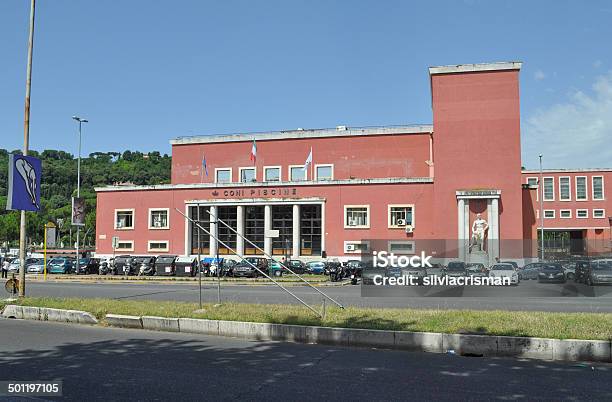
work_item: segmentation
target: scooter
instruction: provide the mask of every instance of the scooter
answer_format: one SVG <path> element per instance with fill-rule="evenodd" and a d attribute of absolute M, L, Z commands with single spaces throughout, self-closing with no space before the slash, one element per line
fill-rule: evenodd
<path fill-rule="evenodd" d="M 146 263 L 142 263 L 139 268 L 138 276 L 149 276 L 154 275 L 155 271 L 154 267 Z"/>

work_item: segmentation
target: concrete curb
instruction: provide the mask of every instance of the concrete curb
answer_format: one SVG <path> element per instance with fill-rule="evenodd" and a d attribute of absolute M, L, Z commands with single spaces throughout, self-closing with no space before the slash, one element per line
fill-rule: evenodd
<path fill-rule="evenodd" d="M 114 327 L 190 333 L 231 337 L 253 340 L 264 340 L 323 344 L 339 346 L 366 347 L 437 353 L 450 353 L 466 356 L 501 357 L 513 357 L 562 361 L 575 361 L 612 362 L 612 341 L 556 339 L 462 334 L 451 334 L 325 327 L 215 320 L 202 319 L 143 316 L 144 317 L 108 314 L 105 319 L 107 324 Z M 83 324 L 98 324 L 97 320 L 88 312 L 13 305 L 6 305 L 1 315 L 6 318 L 12 318 L 67 322 Z"/>
<path fill-rule="evenodd" d="M 2 313 L 2 317 L 9 318 L 28 319 L 33 320 L 62 322 L 95 325 L 93 324 L 98 324 L 98 320 L 90 313 L 82 311 L 47 308 L 43 308 L 27 306 L 11 305 L 7 305 Z"/>

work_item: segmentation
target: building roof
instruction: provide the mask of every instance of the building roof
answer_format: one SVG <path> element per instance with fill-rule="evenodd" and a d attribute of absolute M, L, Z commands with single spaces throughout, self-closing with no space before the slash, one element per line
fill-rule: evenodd
<path fill-rule="evenodd" d="M 496 62 L 490 63 L 468 64 L 464 64 L 440 66 L 435 66 L 429 67 L 429 71 L 430 75 L 455 73 L 472 72 L 487 71 L 510 70 L 521 70 L 522 62 L 515 61 L 513 62 Z"/>
<path fill-rule="evenodd" d="M 302 129 L 262 132 L 227 134 L 206 135 L 179 137 L 170 141 L 170 145 L 177 145 L 207 143 L 232 142 L 240 142 L 256 140 L 259 141 L 289 139 L 360 136 L 377 135 L 421 134 L 428 133 L 433 133 L 433 125 L 400 125 L 396 126 L 349 127 L 345 126 L 338 126 L 335 128 L 311 129 Z"/>
<path fill-rule="evenodd" d="M 542 172 L 545 173 L 577 173 L 600 172 L 611 172 L 612 168 L 557 168 L 553 169 L 543 169 Z M 539 174 L 540 170 L 532 169 L 530 170 L 522 170 L 521 173 L 524 174 Z"/>

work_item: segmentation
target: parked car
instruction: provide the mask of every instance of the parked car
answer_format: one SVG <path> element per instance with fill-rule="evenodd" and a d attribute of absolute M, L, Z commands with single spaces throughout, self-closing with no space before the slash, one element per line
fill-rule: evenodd
<path fill-rule="evenodd" d="M 492 266 L 489 271 L 489 276 L 492 277 L 510 278 L 510 285 L 518 285 L 519 281 L 518 273 L 516 272 L 515 268 L 512 264 L 506 263 L 497 263 Z"/>
<path fill-rule="evenodd" d="M 99 272 L 100 258 L 81 258 L 75 273 L 80 274 L 95 274 Z"/>
<path fill-rule="evenodd" d="M 32 262 L 26 265 L 26 272 L 29 273 L 44 273 L 44 271 L 45 263 L 43 258 L 38 258 L 33 260 L 36 260 Z"/>
<path fill-rule="evenodd" d="M 384 277 L 386 274 L 385 268 L 375 267 L 371 264 L 366 264 L 363 268 L 361 281 L 363 285 L 375 285 L 374 280 L 376 276 Z"/>
<path fill-rule="evenodd" d="M 8 268 L 8 272 L 10 273 L 15 272 L 13 273 L 18 273 L 20 268 L 20 259 L 18 258 L 14 258 L 10 263 Z M 25 261 L 26 272 L 29 265 L 37 263 L 39 259 L 37 258 L 28 257 Z"/>
<path fill-rule="evenodd" d="M 290 268 L 294 273 L 299 274 L 303 274 L 307 272 L 307 268 L 306 264 L 302 261 L 300 260 L 292 259 L 288 261 L 288 268 Z"/>
<path fill-rule="evenodd" d="M 569 280 L 573 280 L 575 277 L 575 267 L 576 269 L 575 263 L 571 262 L 567 262 L 561 263 L 561 265 L 564 271 L 566 279 Z"/>
<path fill-rule="evenodd" d="M 602 284 L 612 284 L 612 259 L 601 259 L 591 261 L 587 269 L 585 281 L 590 286 Z"/>
<path fill-rule="evenodd" d="M 449 262 L 445 270 L 445 274 L 450 277 L 454 277 L 467 276 L 466 264 L 464 262 L 460 261 L 453 261 Z"/>
<path fill-rule="evenodd" d="M 429 276 L 444 276 L 445 274 L 445 268 L 442 264 L 436 263 L 432 263 L 431 266 L 426 268 L 426 275 Z"/>
<path fill-rule="evenodd" d="M 419 284 L 423 284 L 423 280 L 427 274 L 426 268 L 419 266 L 415 267 L 410 266 L 408 267 L 401 268 L 401 275 L 416 278 L 417 283 Z"/>
<path fill-rule="evenodd" d="M 498 263 L 508 264 L 512 265 L 516 272 L 517 271 L 520 269 L 518 263 L 514 261 L 501 261 Z"/>
<path fill-rule="evenodd" d="M 285 270 L 283 266 L 277 261 L 272 259 L 270 259 L 269 261 L 268 259 L 268 264 L 269 270 L 268 275 L 275 277 L 279 277 L 282 276 Z"/>
<path fill-rule="evenodd" d="M 324 274 L 325 272 L 325 262 L 321 261 L 311 261 L 306 264 L 306 268 L 308 273 L 313 274 Z"/>
<path fill-rule="evenodd" d="M 539 262 L 536 263 L 530 263 L 526 265 L 521 269 L 519 270 L 518 274 L 520 280 L 538 280 L 538 275 L 540 271 L 544 264 Z"/>
<path fill-rule="evenodd" d="M 546 282 L 550 282 L 565 283 L 566 281 L 565 271 L 560 263 L 544 263 L 538 275 L 538 282 L 542 283 Z"/>
<path fill-rule="evenodd" d="M 48 265 L 48 273 L 55 274 L 59 273 L 66 274 L 73 273 L 74 267 L 73 260 L 69 258 L 64 257 L 55 258 L 51 259 Z"/>
<path fill-rule="evenodd" d="M 255 278 L 261 275 L 261 271 L 268 273 L 268 259 L 261 257 L 248 257 L 236 264 L 233 270 L 233 277 L 250 277 Z M 256 266 L 260 271 L 259 271 L 253 267 Z"/>
<path fill-rule="evenodd" d="M 361 277 L 361 276 L 365 262 L 364 262 L 360 260 L 349 260 L 346 265 L 346 276 L 354 275 L 357 277 Z"/>
<path fill-rule="evenodd" d="M 224 259 L 223 262 L 221 269 L 222 269 L 222 276 L 229 276 L 229 277 L 233 276 L 233 270 L 237 263 L 237 261 L 230 259 Z"/>
<path fill-rule="evenodd" d="M 483 263 L 467 263 L 466 266 L 467 275 L 470 276 L 480 277 L 484 277 L 488 276 L 488 271 Z"/>

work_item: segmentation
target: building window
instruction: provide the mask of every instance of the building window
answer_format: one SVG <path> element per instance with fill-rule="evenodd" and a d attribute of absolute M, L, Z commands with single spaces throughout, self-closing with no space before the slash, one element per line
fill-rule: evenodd
<path fill-rule="evenodd" d="M 401 254 L 415 254 L 415 241 L 388 241 L 388 252 L 400 255 Z"/>
<path fill-rule="evenodd" d="M 261 254 L 264 248 L 265 230 L 265 206 L 245 206 L 245 226 L 245 238 L 249 240 L 244 242 L 244 246 L 245 254 L 250 255 L 256 255 Z M 253 246 L 250 242 L 254 243 L 259 249 Z"/>
<path fill-rule="evenodd" d="M 237 228 L 237 206 L 217 206 L 217 218 L 232 228 L 232 229 L 221 223 L 218 224 L 218 254 L 232 254 L 230 250 L 236 250 L 237 238 L 236 232 Z"/>
<path fill-rule="evenodd" d="M 119 251 L 133 251 L 134 249 L 134 242 L 130 240 L 131 241 L 127 241 L 126 240 L 122 241 L 119 241 L 117 244 L 117 248 L 114 250 Z"/>
<path fill-rule="evenodd" d="M 274 205 L 271 207 L 272 223 L 272 230 L 278 230 L 279 234 L 278 237 L 272 238 L 272 255 L 291 255 L 293 246 L 293 205 Z"/>
<path fill-rule="evenodd" d="M 603 209 L 593 209 L 593 218 L 605 218 L 605 210 Z"/>
<path fill-rule="evenodd" d="M 199 226 L 190 221 L 189 224 L 190 228 L 191 250 L 191 255 L 201 254 L 208 255 L 210 251 L 210 236 L 203 231 L 210 229 L 210 221 L 209 206 L 199 206 L 189 206 L 189 215 Z"/>
<path fill-rule="evenodd" d="M 544 218 L 547 219 L 554 219 L 555 217 L 555 210 L 544 210 Z"/>
<path fill-rule="evenodd" d="M 578 201 L 582 201 L 587 200 L 587 178 L 584 176 L 577 176 L 575 180 L 576 180 L 576 200 Z"/>
<path fill-rule="evenodd" d="M 369 219 L 369 205 L 349 205 L 344 207 L 345 209 L 345 228 L 369 228 L 370 224 Z"/>
<path fill-rule="evenodd" d="M 264 167 L 264 181 L 269 182 L 280 182 L 281 180 L 281 167 L 279 166 L 273 166 L 269 167 Z"/>
<path fill-rule="evenodd" d="M 168 252 L 169 250 L 169 242 L 167 241 L 153 240 L 155 241 L 148 241 L 148 252 Z"/>
<path fill-rule="evenodd" d="M 570 178 L 571 177 L 559 177 L 559 200 L 562 201 L 570 201 L 571 199 Z"/>
<path fill-rule="evenodd" d="M 315 168 L 316 180 L 333 180 L 333 165 L 329 164 L 327 165 L 315 165 Z"/>
<path fill-rule="evenodd" d="M 572 217 L 572 210 L 566 209 L 564 210 L 560 210 L 560 218 L 567 219 Z"/>
<path fill-rule="evenodd" d="M 388 228 L 403 228 L 408 225 L 414 226 L 414 205 L 388 205 Z"/>
<path fill-rule="evenodd" d="M 554 196 L 554 178 L 552 177 L 545 177 L 543 179 L 544 201 L 554 201 L 555 197 Z"/>
<path fill-rule="evenodd" d="M 538 189 L 536 192 L 536 201 L 539 201 L 539 188 L 538 183 L 539 179 L 536 177 L 528 177 L 527 180 L 527 184 L 530 186 L 534 186 L 538 188 Z"/>
<path fill-rule="evenodd" d="M 149 209 L 149 229 L 169 229 L 169 209 L 165 208 L 166 209 L 161 208 L 159 209 Z"/>
<path fill-rule="evenodd" d="M 240 182 L 245 183 L 255 182 L 256 180 L 256 168 L 254 167 L 249 167 L 247 168 L 239 168 L 240 180 Z"/>
<path fill-rule="evenodd" d="M 134 209 L 127 209 L 125 210 L 115 210 L 115 229 L 123 230 L 134 229 Z"/>
<path fill-rule="evenodd" d="M 300 255 L 316 256 L 320 256 L 322 252 L 322 205 L 300 205 Z"/>
<path fill-rule="evenodd" d="M 230 168 L 216 168 L 215 171 L 215 179 L 216 183 L 231 183 L 232 181 L 232 169 Z"/>
<path fill-rule="evenodd" d="M 347 254 L 364 254 L 369 252 L 370 246 L 369 241 L 345 241 L 344 244 L 344 252 Z"/>
<path fill-rule="evenodd" d="M 604 189 L 603 176 L 593 176 L 592 179 L 592 194 L 593 200 L 604 200 Z"/>
<path fill-rule="evenodd" d="M 588 218 L 588 209 L 577 209 L 576 212 L 576 217 L 582 219 Z"/>
<path fill-rule="evenodd" d="M 290 181 L 305 181 L 307 178 L 307 173 L 303 165 L 291 165 L 293 166 L 289 166 L 289 177 Z"/>

